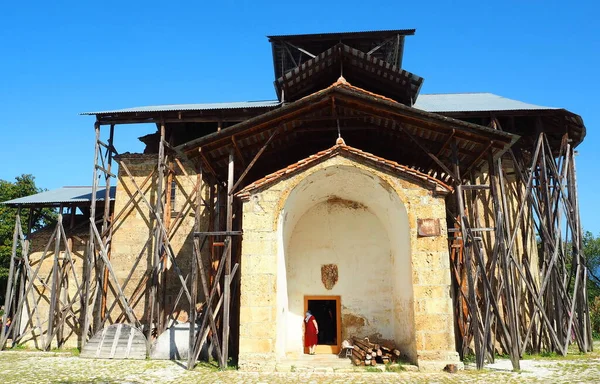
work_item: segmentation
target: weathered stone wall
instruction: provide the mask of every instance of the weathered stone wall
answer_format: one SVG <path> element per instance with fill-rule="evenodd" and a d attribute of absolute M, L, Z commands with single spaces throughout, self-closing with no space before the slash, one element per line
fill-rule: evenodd
<path fill-rule="evenodd" d="M 153 256 L 155 245 L 153 240 L 147 241 L 153 237 L 156 224 L 155 216 L 135 188 L 134 180 L 152 207 L 156 207 L 157 165 L 157 155 L 135 155 L 119 157 L 119 162 L 124 163 L 132 174 L 133 181 L 120 166 L 119 170 L 114 212 L 118 215 L 123 212 L 115 223 L 111 248 L 111 263 L 122 286 L 129 274 L 133 270 L 130 282 L 124 288 L 124 293 L 133 307 L 136 316 L 143 324 L 148 317 L 148 295 Z M 173 166 L 175 187 L 175 199 L 170 211 L 164 216 L 165 220 L 171 229 L 169 239 L 178 266 L 185 277 L 189 273 L 193 252 L 193 237 L 196 202 L 194 197 L 191 204 L 186 204 L 194 189 L 197 182 L 197 175 L 193 168 L 186 167 L 187 176 L 177 166 Z M 161 285 L 158 290 L 159 299 L 167 308 L 166 314 L 172 312 L 179 321 L 188 321 L 189 304 L 184 294 L 176 307 L 174 306 L 181 287 L 180 280 L 169 258 L 165 261 L 166 273 L 165 290 Z M 208 229 L 208 216 L 206 210 L 202 208 L 201 230 Z M 208 200 L 208 184 L 202 183 L 202 197 Z M 115 313 L 111 314 L 110 321 L 115 322 L 121 312 L 117 306 Z M 110 308 L 116 297 L 110 292 L 106 305 Z M 153 176 L 143 185 L 149 174 Z M 168 178 L 164 177 L 164 185 L 168 184 Z M 199 301 L 204 295 L 199 292 Z"/>
<path fill-rule="evenodd" d="M 362 204 L 378 218 L 386 229 L 392 255 L 388 264 L 393 273 L 393 308 L 394 338 L 411 360 L 424 364 L 426 360 L 457 362 L 458 357 L 455 351 L 449 265 L 444 198 L 413 183 L 338 155 L 300 173 L 284 179 L 269 187 L 250 196 L 243 206 L 244 240 L 242 244 L 240 347 L 239 366 L 247 369 L 260 368 L 267 369 L 286 349 L 285 328 L 290 326 L 289 317 L 298 317 L 298 313 L 288 316 L 287 311 L 295 305 L 289 295 L 291 266 L 286 266 L 289 256 L 289 239 L 298 223 L 309 209 L 335 196 Z M 441 235 L 433 237 L 417 237 L 417 222 L 419 218 L 441 220 Z M 340 186 L 335 176 L 355 172 L 363 175 Z M 350 314 L 345 304 L 347 292 L 341 291 L 342 317 Z M 366 308 L 363 317 L 373 319 L 380 308 Z M 315 191 L 307 193 L 316 180 L 312 176 L 326 180 Z M 363 184 L 374 191 L 385 190 L 374 196 L 360 192 Z M 318 279 L 311 282 L 317 290 L 325 290 Z M 291 332 L 302 333 L 301 322 Z M 312 268 L 320 271 L 321 263 Z M 288 205 L 288 200 L 294 200 L 292 206 Z"/>

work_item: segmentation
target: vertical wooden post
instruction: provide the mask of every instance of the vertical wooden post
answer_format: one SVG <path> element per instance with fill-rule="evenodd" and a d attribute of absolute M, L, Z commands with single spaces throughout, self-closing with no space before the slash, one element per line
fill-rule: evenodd
<path fill-rule="evenodd" d="M 148 325 L 149 329 L 147 334 L 148 342 L 150 342 L 155 321 L 159 313 L 157 310 L 158 304 L 157 295 L 158 289 L 160 256 L 163 244 L 163 237 L 160 222 L 155 224 L 154 238 L 155 238 L 154 244 L 152 266 L 152 276 L 149 297 L 149 303 L 148 314 L 149 312 Z M 160 125 L 160 134 L 158 154 L 158 168 L 156 193 L 155 216 L 155 221 L 163 220 L 163 207 L 162 203 L 165 166 L 164 152 L 165 132 L 165 124 L 163 120 Z"/>
<path fill-rule="evenodd" d="M 514 286 L 513 282 L 510 278 L 509 270 L 510 264 L 506 251 L 505 236 L 504 238 L 505 228 L 505 216 L 502 212 L 498 191 L 499 179 L 498 173 L 501 172 L 501 160 L 497 158 L 496 165 L 490 151 L 488 162 L 490 189 L 493 201 L 494 210 L 496 214 L 496 240 L 498 243 L 502 277 L 504 281 L 504 292 L 507 309 L 508 326 L 510 335 L 510 340 L 508 344 L 510 358 L 513 366 L 513 370 L 517 371 L 520 370 L 518 329 L 517 325 L 516 310 L 514 300 Z"/>
<path fill-rule="evenodd" d="M 90 327 L 90 312 L 89 308 L 90 296 L 90 285 L 92 277 L 92 267 L 95 256 L 94 232 L 96 205 L 96 196 L 98 185 L 98 162 L 99 152 L 100 130 L 100 126 L 97 121 L 94 126 L 95 130 L 95 147 L 92 188 L 90 208 L 90 228 L 88 240 L 88 246 L 86 251 L 84 271 L 84 290 L 82 308 L 81 321 L 82 325 L 81 330 L 81 349 L 86 344 L 88 331 Z"/>
<path fill-rule="evenodd" d="M 230 245 L 227 248 L 224 281 L 224 295 L 223 318 L 222 360 L 221 365 L 222 369 L 226 368 L 228 362 L 229 332 L 230 311 L 231 293 L 230 281 L 231 267 L 231 248 L 232 236 L 227 234 L 226 238 Z M 232 192 L 234 183 L 234 151 L 231 147 L 229 155 L 228 174 L 227 205 L 226 232 L 232 232 L 233 216 L 233 196 Z"/>
<path fill-rule="evenodd" d="M 466 269 L 468 288 L 468 304 L 470 315 L 470 324 L 474 338 L 474 343 L 477 367 L 480 370 L 483 366 L 483 360 L 484 354 L 482 350 L 482 344 L 481 335 L 479 331 L 478 309 L 475 288 L 475 283 L 473 274 L 472 245 L 468 239 L 466 231 L 467 226 L 466 221 L 461 177 L 456 144 L 454 139 L 452 144 L 453 156 L 453 163 L 454 173 L 456 177 L 455 182 L 455 190 L 457 202 L 457 207 L 461 229 L 464 252 L 464 258 Z"/>
<path fill-rule="evenodd" d="M 0 350 L 4 349 L 6 340 L 6 327 L 3 325 L 7 323 L 7 319 L 10 315 L 13 296 L 14 295 L 13 282 L 15 275 L 15 261 L 17 252 L 18 232 L 18 228 L 21 224 L 20 223 L 20 214 L 21 208 L 19 207 L 16 217 L 15 222 L 15 227 L 13 235 L 13 239 L 9 273 L 7 284 L 6 296 L 5 297 L 4 314 L 2 318 L 2 328 L 0 332 L 0 340 L 3 342 L 0 346 Z"/>
<path fill-rule="evenodd" d="M 108 236 L 107 231 L 109 223 L 110 211 L 110 204 L 111 174 L 110 174 L 112 165 L 113 153 L 114 132 L 115 124 L 110 125 L 107 153 L 106 173 L 104 171 L 105 184 L 104 205 L 104 209 L 102 221 L 101 234 L 103 235 L 102 240 L 105 241 L 104 236 Z M 109 272 L 106 266 L 103 268 L 102 287 L 102 296 L 100 317 L 103 324 L 106 319 L 106 312 L 108 289 Z M 107 259 L 110 260 L 111 255 L 110 248 L 108 248 Z"/>
<path fill-rule="evenodd" d="M 61 231 L 57 229 L 54 241 L 55 243 L 53 259 L 52 278 L 51 289 L 50 306 L 48 316 L 48 327 L 46 340 L 44 348 L 45 350 L 49 350 L 52 342 L 52 336 L 54 332 L 54 325 L 56 306 L 60 290 L 59 269 L 59 259 L 61 236 Z M 57 227 L 62 226 L 62 205 L 59 209 L 57 221 Z"/>
<path fill-rule="evenodd" d="M 194 236 L 194 245 L 191 266 L 190 306 L 189 317 L 190 326 L 189 333 L 189 342 L 188 369 L 193 369 L 197 356 L 195 356 L 196 330 L 195 331 L 197 295 L 198 289 L 198 263 L 202 263 L 200 240 L 197 236 Z M 202 169 L 199 167 L 197 178 L 197 184 L 198 188 L 196 195 L 195 225 L 194 227 L 196 232 L 200 232 L 200 220 L 202 212 Z M 206 310 L 206 315 L 209 315 Z"/>
<path fill-rule="evenodd" d="M 18 226 L 19 232 L 19 237 L 22 238 L 21 245 L 21 257 L 18 268 L 20 272 L 19 291 L 17 296 L 19 305 L 17 305 L 12 319 L 13 327 L 13 345 L 20 337 L 23 304 L 28 301 L 25 292 L 25 286 L 27 279 L 27 271 L 26 266 L 28 262 L 30 237 L 33 225 L 33 208 L 29 208 L 27 228 L 27 237 L 23 238 L 22 226 Z"/>

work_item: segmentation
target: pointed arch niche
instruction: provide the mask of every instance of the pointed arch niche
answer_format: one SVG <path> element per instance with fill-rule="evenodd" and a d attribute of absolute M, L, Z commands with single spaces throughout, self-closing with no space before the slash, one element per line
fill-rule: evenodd
<path fill-rule="evenodd" d="M 394 342 L 405 358 L 414 363 L 426 360 L 458 361 L 454 347 L 454 336 L 450 290 L 450 275 L 445 230 L 445 209 L 444 196 L 450 188 L 431 178 L 390 162 L 375 163 L 362 152 L 338 145 L 247 186 L 239 195 L 243 202 L 243 227 L 240 324 L 240 367 L 293 357 L 303 353 L 304 296 L 334 296 L 341 297 L 341 328 L 342 338 L 367 336 Z M 417 218 L 439 219 L 442 230 L 438 237 L 417 237 Z M 337 265 L 338 279 L 330 290 L 322 283 L 321 267 L 330 264 Z"/>

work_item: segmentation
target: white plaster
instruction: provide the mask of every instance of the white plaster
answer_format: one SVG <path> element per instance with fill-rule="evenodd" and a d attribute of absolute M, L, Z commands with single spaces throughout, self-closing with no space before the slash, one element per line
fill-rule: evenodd
<path fill-rule="evenodd" d="M 291 192 L 284 205 L 278 225 L 278 266 L 286 265 L 286 274 L 279 267 L 277 302 L 278 320 L 287 319 L 285 328 L 277 326 L 277 355 L 302 352 L 303 295 L 341 295 L 342 313 L 357 315 L 368 320 L 361 337 L 372 331 L 380 333 L 382 337 L 394 339 L 399 348 L 410 358 L 416 359 L 410 243 L 410 231 L 406 209 L 397 195 L 385 181 L 371 173 L 352 166 L 333 165 L 308 175 Z M 337 263 L 340 277 L 336 286 L 330 291 L 325 289 L 321 281 L 321 264 Z M 338 198 L 358 203 L 365 208 L 344 208 L 338 204 L 330 205 L 326 200 Z"/>

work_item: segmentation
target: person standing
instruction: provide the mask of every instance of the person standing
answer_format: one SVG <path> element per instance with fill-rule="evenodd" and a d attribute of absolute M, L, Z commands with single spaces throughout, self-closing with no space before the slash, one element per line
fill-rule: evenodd
<path fill-rule="evenodd" d="M 319 332 L 317 323 L 315 318 L 312 314 L 310 310 L 306 311 L 306 316 L 304 320 L 305 324 L 305 347 L 309 347 L 309 354 L 314 356 L 316 345 L 318 340 L 318 336 L 317 336 Z"/>

